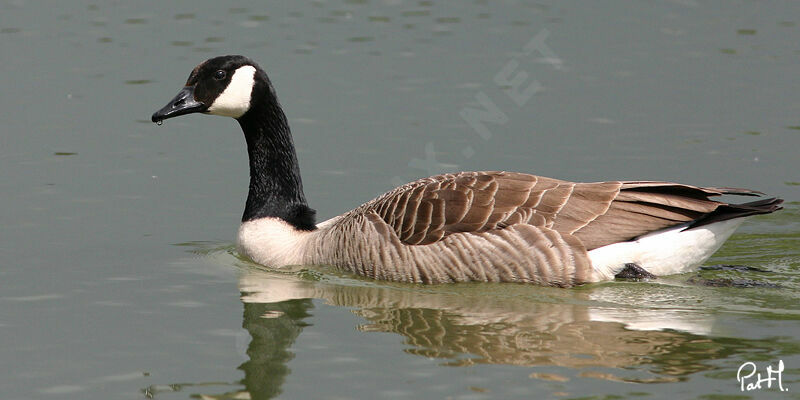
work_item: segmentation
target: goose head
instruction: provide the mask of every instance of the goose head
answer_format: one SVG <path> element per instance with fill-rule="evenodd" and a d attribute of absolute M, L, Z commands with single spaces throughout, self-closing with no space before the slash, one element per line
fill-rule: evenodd
<path fill-rule="evenodd" d="M 192 113 L 201 113 L 231 117 L 238 120 L 252 108 L 254 100 L 275 101 L 274 90 L 265 72 L 254 62 L 246 57 L 238 55 L 229 55 L 212 58 L 195 67 L 191 73 L 185 85 L 173 99 L 165 106 L 152 115 L 151 120 L 157 123 L 170 118 Z M 267 93 L 268 96 L 260 96 L 254 97 L 253 93 Z"/>
<path fill-rule="evenodd" d="M 288 123 L 277 99 L 275 91 L 265 72 L 251 59 L 237 54 L 210 58 L 193 69 L 185 85 L 168 104 L 153 114 L 151 120 L 156 123 L 185 114 L 200 113 L 236 118 L 246 138 L 250 168 L 250 182 L 247 200 L 242 222 L 263 218 L 278 218 L 301 230 L 315 230 L 314 210 L 308 207 L 303 191 L 298 162 Z"/>

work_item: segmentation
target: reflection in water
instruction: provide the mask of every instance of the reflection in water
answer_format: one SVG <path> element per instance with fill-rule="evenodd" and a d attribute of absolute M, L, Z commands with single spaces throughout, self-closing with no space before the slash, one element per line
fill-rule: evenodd
<path fill-rule="evenodd" d="M 290 371 L 286 364 L 293 358 L 293 354 L 288 350 L 306 325 L 302 320 L 308 316 L 307 310 L 313 307 L 311 299 L 297 299 L 274 303 L 245 303 L 243 326 L 251 336 L 251 341 L 247 349 L 248 360 L 239 367 L 246 373 L 242 382 L 253 399 L 271 398 L 279 394 L 283 382 Z"/>
<path fill-rule="evenodd" d="M 307 311 L 313 307 L 312 299 L 294 299 L 273 303 L 244 302 L 243 325 L 250 335 L 250 341 L 246 349 L 247 361 L 238 367 L 245 372 L 245 377 L 238 384 L 221 382 L 187 383 L 164 385 L 154 385 L 141 390 L 146 398 L 154 398 L 161 392 L 177 392 L 185 390 L 197 390 L 201 388 L 213 392 L 215 391 L 206 387 L 226 387 L 243 385 L 245 389 L 228 391 L 221 394 L 203 395 L 199 398 L 208 399 L 271 399 L 281 394 L 281 388 L 290 371 L 287 364 L 295 356 L 289 349 L 307 324 L 303 320 L 309 316 Z"/>
<path fill-rule="evenodd" d="M 579 370 L 580 376 L 641 383 L 680 381 L 685 375 L 712 368 L 700 361 L 717 358 L 721 347 L 708 344 L 709 340 L 678 329 L 696 332 L 708 331 L 711 317 L 691 313 L 689 318 L 677 314 L 665 319 L 658 328 L 655 315 L 662 315 L 657 309 L 645 310 L 619 305 L 610 293 L 619 294 L 624 285 L 617 285 L 608 294 L 603 286 L 588 290 L 565 290 L 514 285 L 476 285 L 424 286 L 389 284 L 326 276 L 323 281 L 308 279 L 296 273 L 281 273 L 246 267 L 240 280 L 244 314 L 243 326 L 252 338 L 246 352 L 249 359 L 239 367 L 244 371 L 243 390 L 208 398 L 239 398 L 244 395 L 260 399 L 272 398 L 280 394 L 282 384 L 291 371 L 286 365 L 293 357 L 290 348 L 302 331 L 313 305 L 311 299 L 321 299 L 332 305 L 353 308 L 355 313 L 368 321 L 357 328 L 363 332 L 387 332 L 402 335 L 409 354 L 446 360 L 444 366 L 466 366 L 483 363 L 525 366 L 549 366 L 566 367 Z M 571 379 L 557 374 L 531 373 L 532 378 L 563 381 Z M 634 371 L 644 365 L 649 374 Z M 639 324 L 646 330 L 629 329 Z M 627 298 L 625 305 L 638 300 Z"/>
<path fill-rule="evenodd" d="M 286 305 L 302 299 L 319 298 L 332 305 L 353 308 L 355 313 L 369 321 L 358 328 L 365 332 L 387 332 L 401 334 L 409 347 L 406 351 L 420 356 L 446 359 L 448 365 L 461 366 L 482 363 L 535 366 L 554 366 L 574 368 L 597 367 L 622 368 L 652 362 L 651 372 L 656 376 L 645 378 L 618 378 L 633 381 L 668 380 L 705 368 L 695 364 L 660 363 L 658 358 L 676 350 L 683 344 L 694 340 L 694 335 L 675 330 L 706 332 L 711 322 L 709 316 L 693 312 L 686 318 L 677 314 L 665 317 L 661 311 L 622 306 L 601 287 L 596 290 L 560 291 L 555 289 L 513 285 L 464 285 L 430 287 L 391 285 L 358 281 L 331 283 L 305 280 L 293 275 L 250 269 L 240 278 L 240 288 L 246 308 L 254 304 Z M 244 322 L 248 330 L 265 322 L 252 319 Z M 626 298 L 624 304 L 636 303 L 636 298 Z M 630 329 L 641 325 L 646 331 Z M 660 315 L 661 327 L 657 324 Z"/>
<path fill-rule="evenodd" d="M 402 335 L 407 354 L 442 360 L 440 365 L 456 367 L 490 364 L 512 365 L 531 368 L 530 378 L 558 382 L 587 378 L 634 383 L 657 383 L 685 381 L 693 374 L 716 369 L 727 360 L 755 352 L 788 355 L 797 351 L 771 339 L 756 340 L 722 337 L 714 329 L 714 313 L 728 309 L 724 304 L 729 300 L 704 287 L 690 286 L 665 278 L 657 283 L 606 283 L 567 289 L 508 284 L 413 285 L 370 281 L 335 272 L 315 270 L 271 271 L 236 259 L 232 246 L 197 242 L 181 244 L 192 248 L 191 252 L 219 265 L 240 265 L 239 287 L 244 308 L 242 325 L 249 334 L 250 342 L 240 350 L 248 360 L 239 366 L 245 377 L 237 383 L 208 382 L 197 384 L 154 385 L 144 390 L 147 395 L 190 388 L 215 393 L 201 398 L 228 399 L 266 399 L 278 397 L 290 372 L 289 362 L 294 358 L 292 349 L 304 328 L 311 323 L 314 298 L 331 305 L 350 309 L 365 321 L 356 328 L 362 333 L 379 332 Z M 202 271 L 194 260 L 192 270 Z M 323 350 L 318 356 L 324 360 L 327 355 Z"/>

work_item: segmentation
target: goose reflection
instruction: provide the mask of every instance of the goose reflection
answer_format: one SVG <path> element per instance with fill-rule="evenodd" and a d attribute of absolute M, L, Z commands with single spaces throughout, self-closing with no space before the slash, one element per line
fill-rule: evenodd
<path fill-rule="evenodd" d="M 287 363 L 294 357 L 289 349 L 306 325 L 304 321 L 309 315 L 308 311 L 313 305 L 311 299 L 293 299 L 285 301 L 270 303 L 244 303 L 243 327 L 250 333 L 251 340 L 247 347 L 246 353 L 248 360 L 239 367 L 246 373 L 242 383 L 253 399 L 265 399 L 272 398 L 280 394 L 283 382 L 290 372 Z"/>
<path fill-rule="evenodd" d="M 675 312 L 675 300 L 659 292 L 658 285 L 636 284 L 613 284 L 569 291 L 523 285 L 468 285 L 421 286 L 370 282 L 336 276 L 313 280 L 296 273 L 283 273 L 247 267 L 240 278 L 239 285 L 245 309 L 243 325 L 253 338 L 247 351 L 250 360 L 241 366 L 246 375 L 244 383 L 249 392 L 265 398 L 278 393 L 280 382 L 289 372 L 284 365 L 293 357 L 288 349 L 301 332 L 313 303 L 310 299 L 320 299 L 331 305 L 350 308 L 366 321 L 357 328 L 364 332 L 385 332 L 402 335 L 408 353 L 443 360 L 444 365 L 463 366 L 483 363 L 525 366 L 551 366 L 578 369 L 581 376 L 637 382 L 667 382 L 681 380 L 685 375 L 711 368 L 692 356 L 684 356 L 684 347 L 695 341 L 706 341 L 700 334 L 709 333 L 713 322 L 710 315 L 689 309 Z M 624 369 L 644 365 L 650 375 L 618 376 L 596 371 L 609 368 Z M 551 379 L 567 379 L 556 375 L 533 373 L 532 378 Z M 712 345 L 702 359 L 714 358 Z M 668 302 L 673 308 L 665 310 Z"/>
<path fill-rule="evenodd" d="M 729 298 L 721 297 L 714 289 L 687 285 L 681 280 L 659 279 L 659 284 L 616 282 L 585 286 L 568 290 L 527 285 L 499 284 L 415 285 L 368 281 L 319 269 L 287 271 L 264 270 L 236 257 L 233 247 L 189 243 L 190 253 L 203 256 L 190 258 L 183 267 L 195 273 L 220 273 L 235 264 L 239 270 L 238 285 L 243 306 L 243 327 L 247 332 L 237 342 L 237 350 L 247 360 L 238 367 L 245 375 L 241 381 L 225 383 L 213 382 L 154 385 L 142 390 L 149 397 L 160 392 L 221 385 L 236 387 L 226 393 L 202 394 L 203 399 L 270 399 L 280 395 L 287 377 L 291 374 L 290 361 L 294 358 L 293 347 L 305 328 L 315 321 L 312 313 L 320 301 L 336 307 L 346 307 L 364 320 L 355 328 L 368 335 L 372 332 L 396 334 L 403 338 L 406 353 L 441 360 L 441 365 L 458 367 L 479 364 L 502 364 L 531 368 L 530 378 L 555 381 L 568 381 L 575 378 L 546 372 L 573 370 L 576 377 L 642 383 L 684 381 L 695 373 L 719 368 L 718 361 L 759 350 L 767 351 L 775 345 L 771 339 L 755 340 L 728 337 L 724 322 L 715 328 L 715 313 L 728 309 Z"/>

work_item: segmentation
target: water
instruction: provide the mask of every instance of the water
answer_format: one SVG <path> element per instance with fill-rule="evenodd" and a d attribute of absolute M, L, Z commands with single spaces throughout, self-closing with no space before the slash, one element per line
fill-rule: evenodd
<path fill-rule="evenodd" d="M 772 3 L 676 1 L 658 3 L 482 2 L 461 3 L 380 1 L 252 2 L 50 2 L 0 1 L 0 200 L 0 399 L 248 398 L 449 398 L 797 398 L 800 387 L 800 343 L 797 339 L 800 253 L 800 129 L 797 74 L 800 37 L 800 5 L 789 1 Z M 261 62 L 272 78 L 294 130 L 307 196 L 321 218 L 333 217 L 404 181 L 447 170 L 507 169 L 573 180 L 662 179 L 694 184 L 751 187 L 787 199 L 787 210 L 748 222 L 708 264 L 744 264 L 766 271 L 704 271 L 642 283 L 606 283 L 565 290 L 514 285 L 401 285 L 367 281 L 328 270 L 266 271 L 238 258 L 232 244 L 247 190 L 245 145 L 235 121 L 194 115 L 151 125 L 149 115 L 173 96 L 195 65 L 210 56 L 241 52 Z M 744 362 L 754 361 L 762 374 L 781 359 L 785 366 L 782 393 L 775 388 L 741 392 L 735 373 Z M 697 283 L 748 278 L 760 287 L 713 287 Z M 492 109 L 494 121 L 477 126 L 470 118 L 480 108 Z"/>

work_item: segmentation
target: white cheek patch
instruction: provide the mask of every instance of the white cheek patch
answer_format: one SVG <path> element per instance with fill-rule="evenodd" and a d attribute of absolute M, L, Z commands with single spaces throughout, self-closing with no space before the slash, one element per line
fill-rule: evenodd
<path fill-rule="evenodd" d="M 247 65 L 239 68 L 235 71 L 227 87 L 216 99 L 206 111 L 210 114 L 238 118 L 248 111 L 250 104 L 254 83 L 255 67 Z"/>

